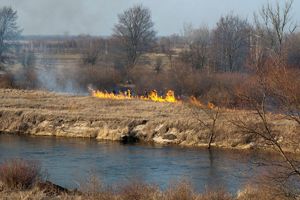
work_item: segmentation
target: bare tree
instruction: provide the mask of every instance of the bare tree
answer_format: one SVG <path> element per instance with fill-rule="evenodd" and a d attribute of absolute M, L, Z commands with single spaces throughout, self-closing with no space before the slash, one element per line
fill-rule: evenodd
<path fill-rule="evenodd" d="M 184 34 L 186 45 L 186 50 L 181 54 L 181 58 L 183 61 L 191 64 L 193 68 L 198 69 L 202 69 L 208 65 L 209 56 L 210 38 L 210 32 L 207 26 L 200 27 L 199 29 L 195 29 L 190 25 L 184 27 Z"/>
<path fill-rule="evenodd" d="M 163 66 L 163 61 L 161 57 L 157 57 L 155 61 L 154 70 L 158 75 L 162 70 Z"/>
<path fill-rule="evenodd" d="M 190 100 L 190 106 L 191 111 L 195 118 L 199 123 L 201 127 L 208 130 L 209 131 L 208 148 L 209 149 L 211 149 L 211 145 L 215 139 L 216 137 L 216 126 L 219 119 L 222 113 L 222 111 L 219 107 L 215 107 L 212 103 L 208 103 L 208 106 L 204 105 L 199 101 L 195 98 L 193 96 Z M 204 119 L 204 116 L 208 118 L 208 120 Z"/>
<path fill-rule="evenodd" d="M 0 9 L 0 65 L 6 64 L 10 59 L 10 56 L 12 44 L 13 40 L 14 40 L 18 37 L 21 32 L 17 24 L 17 20 L 18 16 L 16 11 L 9 7 L 4 7 Z"/>
<path fill-rule="evenodd" d="M 288 53 L 287 57 L 288 65 L 294 68 L 296 68 L 300 69 L 300 32 L 296 32 L 298 33 L 292 34 L 292 36 L 289 40 L 288 44 L 285 46 L 288 46 Z"/>
<path fill-rule="evenodd" d="M 22 65 L 23 67 L 27 68 L 31 68 L 35 66 L 36 62 L 36 57 L 33 51 L 27 50 L 22 50 L 24 51 L 20 53 L 19 57 L 19 61 Z"/>
<path fill-rule="evenodd" d="M 159 43 L 161 53 L 167 54 L 165 55 L 167 56 L 169 63 L 169 64 L 172 69 L 173 63 L 173 56 L 175 53 L 173 49 L 174 48 L 174 44 L 175 42 L 171 40 L 173 39 L 174 41 L 174 37 L 176 41 L 176 36 L 172 35 L 174 36 L 164 37 L 160 38 Z"/>
<path fill-rule="evenodd" d="M 245 64 L 246 58 L 249 52 L 250 46 L 250 34 L 251 28 L 247 21 L 247 20 L 242 19 L 238 16 L 234 16 L 233 14 L 229 14 L 228 16 L 222 17 L 217 24 L 216 28 L 213 32 L 212 50 L 213 56 L 213 60 L 214 64 L 219 70 L 227 72 L 240 71 Z"/>
<path fill-rule="evenodd" d="M 263 44 L 268 43 L 271 51 L 280 57 L 284 56 L 283 55 L 283 46 L 287 39 L 289 34 L 294 32 L 296 30 L 297 26 L 292 17 L 291 13 L 294 0 L 286 0 L 283 7 L 277 0 L 275 7 L 269 3 L 265 6 L 263 6 L 259 13 L 254 16 L 255 20 L 257 37 L 259 37 L 259 40 L 263 40 Z"/>
<path fill-rule="evenodd" d="M 274 101 L 279 100 L 279 103 L 285 105 L 279 105 L 279 108 L 287 108 L 287 110 L 282 110 L 281 114 L 287 116 L 287 119 L 293 120 L 299 124 L 299 91 L 296 99 L 297 94 L 290 94 L 296 91 L 294 85 L 285 81 L 283 85 L 282 79 L 278 79 L 278 73 L 271 69 L 277 67 L 271 64 L 272 68 L 258 67 L 254 69 L 254 76 L 250 78 L 249 82 L 245 80 L 246 84 L 243 88 L 243 90 L 238 92 L 237 94 L 241 101 L 244 102 L 247 107 L 252 109 L 254 118 L 251 120 L 246 120 L 238 116 L 232 122 L 238 129 L 246 135 L 251 136 L 251 138 L 257 138 L 262 144 L 272 148 L 274 150 L 279 153 L 283 160 L 283 162 L 279 161 L 273 161 L 270 163 L 264 163 L 264 165 L 269 165 L 279 171 L 277 174 L 273 175 L 272 180 L 281 184 L 282 189 L 294 193 L 298 193 L 300 191 L 291 191 L 288 185 L 292 182 L 293 185 L 299 186 L 300 178 L 300 162 L 297 156 L 289 153 L 284 147 L 288 146 L 295 149 L 299 146 L 299 141 L 292 141 L 295 139 L 288 139 L 288 137 L 284 136 L 276 130 L 274 126 L 271 110 L 274 111 Z M 277 91 L 279 84 L 281 89 Z M 293 105 L 289 105 L 292 101 Z M 294 107 L 294 105 L 298 105 L 298 107 Z M 283 136 L 285 141 L 282 140 Z M 285 96 L 286 93 L 289 96 Z"/>
<path fill-rule="evenodd" d="M 296 30 L 297 26 L 292 17 L 291 13 L 294 0 L 287 0 L 283 5 L 276 1 L 275 7 L 269 3 L 260 10 L 259 15 L 255 14 L 255 21 L 256 29 L 254 33 L 254 37 L 255 47 L 253 52 L 255 55 L 252 65 L 255 63 L 256 71 L 260 73 L 261 80 L 263 76 L 265 80 L 265 87 L 269 90 L 268 99 L 273 98 L 273 105 L 275 102 L 277 111 L 283 114 L 288 118 L 300 124 L 300 106 L 299 75 L 299 71 L 292 69 L 289 70 L 285 68 L 290 64 L 297 61 L 298 54 L 297 49 L 297 44 L 298 38 L 297 34 L 293 34 Z"/>
<path fill-rule="evenodd" d="M 149 49 L 155 40 L 156 33 L 153 28 L 154 24 L 151 18 L 151 13 L 149 9 L 142 6 L 142 5 L 138 5 L 123 11 L 125 12 L 118 16 L 119 20 L 118 24 L 115 25 L 114 30 L 114 34 L 121 44 L 123 50 L 126 56 L 127 63 L 126 66 L 127 76 L 130 69 L 132 69 L 136 64 L 140 56 Z"/>
<path fill-rule="evenodd" d="M 300 75 L 300 71 L 295 69 L 289 69 L 289 70 L 273 65 L 273 69 L 269 72 L 268 77 L 268 85 L 270 92 L 270 97 L 273 98 L 276 103 L 277 108 L 278 112 L 283 113 L 287 119 L 297 122 L 300 126 L 300 91 L 299 89 L 300 85 L 300 81 L 299 77 Z"/>
<path fill-rule="evenodd" d="M 105 42 L 103 39 L 99 38 L 95 38 L 88 36 L 83 36 L 77 41 L 77 45 L 79 48 L 80 52 L 82 55 L 82 60 L 84 64 L 93 65 L 95 65 L 99 59 L 101 55 L 104 55 L 105 49 Z"/>
<path fill-rule="evenodd" d="M 262 140 L 268 146 L 269 146 L 283 158 L 283 162 L 279 161 L 265 161 L 265 163 L 260 163 L 260 165 L 269 166 L 274 170 L 274 166 L 277 173 L 270 176 L 271 180 L 281 184 L 281 188 L 289 193 L 299 195 L 298 191 L 293 188 L 287 188 L 291 182 L 293 186 L 299 184 L 300 178 L 300 163 L 295 156 L 284 150 L 282 143 L 281 145 L 280 137 L 277 131 L 275 131 L 266 110 L 266 97 L 264 96 L 260 102 L 254 101 L 249 98 L 245 99 L 250 103 L 251 102 L 254 107 L 257 118 L 253 121 L 247 121 L 247 122 L 240 118 L 235 119 L 232 123 L 244 134 L 249 135 L 253 138 L 258 138 Z"/>

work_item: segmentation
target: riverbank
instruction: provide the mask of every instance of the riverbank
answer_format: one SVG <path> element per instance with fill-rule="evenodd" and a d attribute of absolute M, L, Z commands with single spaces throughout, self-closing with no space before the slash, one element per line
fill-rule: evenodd
<path fill-rule="evenodd" d="M 119 100 L 99 99 L 88 96 L 77 96 L 53 93 L 41 91 L 36 91 L 0 89 L 0 132 L 11 134 L 20 134 L 40 136 L 75 137 L 93 138 L 99 140 L 107 140 L 129 142 L 141 142 L 165 144 L 173 144 L 185 146 L 207 146 L 210 134 L 209 130 L 200 126 L 199 122 L 193 114 L 188 106 L 182 103 L 160 103 L 148 101 L 136 100 Z M 256 114 L 250 111 L 226 110 L 221 115 L 216 126 L 216 136 L 212 145 L 221 148 L 246 149 L 254 148 L 259 149 L 268 147 L 260 138 L 244 133 L 231 123 L 238 119 L 255 124 L 258 123 Z M 278 115 L 269 115 L 273 128 L 278 134 L 279 140 L 285 150 L 293 152 L 300 152 L 300 146 L 291 144 L 299 144 L 300 140 L 299 131 L 299 126 L 295 123 Z M 210 121 L 209 117 L 204 114 L 199 117 L 204 121 Z"/>
<path fill-rule="evenodd" d="M 0 190 L 0 200 L 5 200 L 9 199 L 20 200 L 28 199 L 35 200 L 45 200 L 49 199 L 64 200 L 83 200 L 81 199 L 90 200 L 130 200 L 134 199 L 143 200 L 210 200 L 214 199 L 219 200 L 250 200 L 254 199 L 269 200 L 289 200 L 294 198 L 289 198 L 280 193 L 275 195 L 276 190 L 265 187 L 261 188 L 249 186 L 242 189 L 236 194 L 231 194 L 221 189 L 213 191 L 208 190 L 202 193 L 198 193 L 193 190 L 191 185 L 184 181 L 171 184 L 168 190 L 162 191 L 157 186 L 138 182 L 133 182 L 123 185 L 117 189 L 113 187 L 105 187 L 99 182 L 96 181 L 92 183 L 88 183 L 83 192 L 78 190 L 74 191 L 69 191 L 49 182 L 44 183 L 39 185 L 47 185 L 47 187 L 41 188 L 39 186 L 29 190 Z"/>

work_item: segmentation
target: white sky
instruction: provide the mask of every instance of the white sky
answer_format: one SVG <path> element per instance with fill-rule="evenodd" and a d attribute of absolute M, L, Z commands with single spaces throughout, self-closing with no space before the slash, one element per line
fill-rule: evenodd
<path fill-rule="evenodd" d="M 43 35 L 60 34 L 68 33 L 73 35 L 80 34 L 103 35 L 110 35 L 114 24 L 117 23 L 117 15 L 126 9 L 136 4 L 142 4 L 151 9 L 153 20 L 155 23 L 155 28 L 159 35 L 168 35 L 174 33 L 180 33 L 184 23 L 191 23 L 196 27 L 205 24 L 213 27 L 221 16 L 231 12 L 235 13 L 247 18 L 251 21 L 254 11 L 258 9 L 268 1 L 266 0 L 0 0 L 0 6 L 10 6 L 18 11 L 19 21 L 19 25 L 24 29 L 23 34 L 28 35 L 35 35 L 39 34 Z M 293 14 L 295 21 L 300 22 L 300 0 L 295 0 L 293 10 Z M 269 0 L 269 2 L 275 2 L 275 0 Z M 283 3 L 285 0 L 278 0 Z"/>

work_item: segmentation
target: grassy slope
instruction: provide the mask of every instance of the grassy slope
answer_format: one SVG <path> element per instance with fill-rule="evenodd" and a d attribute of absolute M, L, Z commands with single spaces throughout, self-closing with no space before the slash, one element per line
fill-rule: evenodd
<path fill-rule="evenodd" d="M 72 137 L 90 137 L 99 139 L 120 140 L 123 136 L 134 135 L 143 141 L 150 142 L 179 144 L 190 146 L 202 146 L 207 143 L 209 136 L 209 130 L 201 127 L 188 107 L 182 103 L 175 104 L 163 103 L 135 100 L 103 100 L 86 96 L 71 96 L 40 91 L 8 90 L 0 90 L 0 131 L 10 133 L 17 133 L 39 135 L 50 135 Z M 214 145 L 229 148 L 242 148 L 259 147 L 263 145 L 260 140 L 245 134 L 232 125 L 231 121 L 238 117 L 246 121 L 255 121 L 256 117 L 252 112 L 227 110 L 222 115 L 217 125 L 217 135 Z M 279 131 L 282 137 L 285 148 L 293 151 L 300 150 L 286 144 L 291 140 L 299 142 L 299 136 L 296 134 L 299 129 L 295 124 L 278 116 L 270 115 L 275 129 Z M 198 115 L 203 121 L 209 120 L 205 114 Z"/>

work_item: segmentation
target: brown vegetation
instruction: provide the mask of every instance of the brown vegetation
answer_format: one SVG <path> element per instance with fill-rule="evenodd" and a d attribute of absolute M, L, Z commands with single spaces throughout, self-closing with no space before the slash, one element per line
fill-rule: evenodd
<path fill-rule="evenodd" d="M 133 93 L 141 95 L 155 89 L 162 95 L 169 89 L 173 90 L 183 102 L 192 96 L 203 102 L 216 104 L 215 110 L 201 107 L 190 109 L 184 103 L 174 105 L 137 101 L 118 101 L 93 99 L 89 97 L 72 97 L 42 92 L 7 90 L 0 90 L 0 132 L 45 135 L 65 136 L 117 140 L 133 137 L 133 141 L 140 141 L 199 146 L 216 146 L 230 148 L 265 148 L 274 150 L 282 156 L 284 163 L 273 163 L 277 168 L 285 170 L 273 179 L 286 181 L 293 177 L 300 177 L 299 159 L 292 156 L 288 152 L 300 152 L 299 142 L 300 110 L 299 33 L 291 15 L 293 0 L 289 0 L 281 5 L 278 1 L 274 6 L 267 4 L 256 14 L 253 25 L 243 18 L 231 13 L 220 18 L 215 28 L 184 26 L 184 36 L 175 35 L 156 39 L 150 11 L 141 5 L 129 9 L 119 15 L 119 21 L 114 30 L 115 34 L 109 38 L 102 38 L 86 36 L 47 39 L 29 39 L 22 44 L 13 44 L 6 41 L 16 37 L 20 32 L 16 22 L 17 12 L 7 7 L 0 9 L 0 20 L 8 20 L 7 26 L 2 27 L 11 34 L 0 34 L 0 65 L 6 72 L 0 75 L 0 88 L 45 89 L 53 91 L 61 91 L 74 93 L 87 91 L 87 86 L 92 85 L 98 89 L 118 92 L 124 86 L 129 86 Z M 122 189 L 127 192 L 118 194 L 127 199 L 149 199 L 148 194 L 161 194 L 156 188 L 145 185 L 133 184 Z M 182 199 L 194 199 L 192 191 L 180 186 L 167 198 L 175 200 L 180 193 Z M 222 193 L 207 193 L 204 198 L 218 199 L 227 197 Z M 65 54 L 75 58 L 69 66 L 63 63 Z M 62 61 L 61 66 L 57 66 L 57 61 Z M 12 61 L 19 57 L 14 65 Z M 263 196 L 270 197 L 258 191 Z"/>
<path fill-rule="evenodd" d="M 201 127 L 198 120 L 191 114 L 191 110 L 183 103 L 169 104 L 138 100 L 120 100 L 100 99 L 84 96 L 71 96 L 39 91 L 13 90 L 0 90 L 0 131 L 5 133 L 16 134 L 14 133 L 37 135 L 46 135 L 72 137 L 86 137 L 98 139 L 115 140 L 121 141 L 126 138 L 133 137 L 140 141 L 147 142 L 168 143 L 189 146 L 207 146 L 211 133 L 208 129 Z M 253 111 L 237 110 L 224 109 L 216 124 L 216 129 L 218 137 L 214 138 L 213 146 L 228 148 L 264 148 L 268 146 L 257 137 L 253 137 L 240 131 L 238 127 L 232 125 L 231 121 L 239 116 L 248 123 L 256 124 L 260 122 Z M 283 138 L 281 143 L 285 149 L 295 152 L 299 152 L 299 147 L 289 145 L 292 140 L 296 143 L 300 140 L 299 135 L 294 133 L 300 127 L 296 123 L 281 117 L 281 115 L 267 114 L 273 127 Z M 209 118 L 205 113 L 199 112 L 198 116 L 204 123 L 211 123 Z"/>
<path fill-rule="evenodd" d="M 275 188 L 266 187 L 261 185 L 259 186 L 247 186 L 239 191 L 237 194 L 231 194 L 223 190 L 219 190 L 211 191 L 207 190 L 202 193 L 199 193 L 193 190 L 191 185 L 185 181 L 181 181 L 170 183 L 169 187 L 165 190 L 160 190 L 157 186 L 136 181 L 126 183 L 119 187 L 110 187 L 104 186 L 98 182 L 91 181 L 93 182 L 89 184 L 90 189 L 88 190 L 58 193 L 50 193 L 37 187 L 29 190 L 18 191 L 4 190 L 0 191 L 0 199 L 29 199 L 36 200 L 40 199 L 75 200 L 79 199 L 94 200 L 257 200 L 255 199 L 269 200 L 273 199 L 278 200 L 290 200 L 295 198 L 290 197 L 278 192 Z"/>
<path fill-rule="evenodd" d="M 36 184 L 44 178 L 42 172 L 41 167 L 39 163 L 35 161 L 29 161 L 21 159 L 12 159 L 14 160 L 9 160 L 0 165 L 0 181 L 5 189 L 30 189 Z"/>

